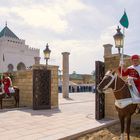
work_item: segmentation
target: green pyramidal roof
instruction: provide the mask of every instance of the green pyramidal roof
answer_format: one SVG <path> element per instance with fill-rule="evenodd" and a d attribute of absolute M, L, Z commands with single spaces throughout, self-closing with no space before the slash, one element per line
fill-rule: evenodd
<path fill-rule="evenodd" d="M 4 37 L 3 36 L 14 38 L 19 39 L 6 25 L 0 33 L 0 37 Z"/>

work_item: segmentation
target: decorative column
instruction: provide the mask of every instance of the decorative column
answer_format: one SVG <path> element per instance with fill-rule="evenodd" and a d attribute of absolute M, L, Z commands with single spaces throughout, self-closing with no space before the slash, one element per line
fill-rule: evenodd
<path fill-rule="evenodd" d="M 103 45 L 104 49 L 104 57 L 109 56 L 113 55 L 112 54 L 112 49 L 113 45 L 109 44 L 105 44 Z"/>
<path fill-rule="evenodd" d="M 39 65 L 40 63 L 40 57 L 34 57 L 35 63 L 35 65 Z"/>
<path fill-rule="evenodd" d="M 62 53 L 63 57 L 63 71 L 62 80 L 63 78 L 62 83 L 62 88 L 63 98 L 69 98 L 69 54 L 71 53 L 67 52 L 64 52 Z"/>

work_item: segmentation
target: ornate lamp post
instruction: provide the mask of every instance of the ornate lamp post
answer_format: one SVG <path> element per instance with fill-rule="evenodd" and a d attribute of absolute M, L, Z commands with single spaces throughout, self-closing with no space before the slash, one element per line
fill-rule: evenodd
<path fill-rule="evenodd" d="M 49 48 L 48 42 L 46 46 L 46 47 L 43 52 L 44 52 L 44 59 L 46 59 L 46 65 L 48 65 L 48 60 L 50 57 L 51 50 Z"/>
<path fill-rule="evenodd" d="M 120 26 L 118 26 L 117 30 L 116 28 L 117 32 L 114 36 L 113 35 L 115 43 L 115 47 L 118 48 L 118 52 L 120 55 L 120 51 L 122 47 L 123 49 L 124 36 L 121 32 L 120 30 L 122 29 L 118 27 Z"/>

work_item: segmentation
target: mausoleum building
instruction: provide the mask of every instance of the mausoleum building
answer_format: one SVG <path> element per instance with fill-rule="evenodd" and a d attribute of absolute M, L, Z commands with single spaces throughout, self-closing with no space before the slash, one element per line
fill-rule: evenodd
<path fill-rule="evenodd" d="M 24 70 L 30 68 L 34 63 L 34 57 L 39 57 L 40 50 L 35 48 L 32 48 L 25 44 L 25 40 L 21 39 L 14 34 L 7 26 L 7 23 L 0 33 L 0 72 L 10 72 L 20 70 Z"/>

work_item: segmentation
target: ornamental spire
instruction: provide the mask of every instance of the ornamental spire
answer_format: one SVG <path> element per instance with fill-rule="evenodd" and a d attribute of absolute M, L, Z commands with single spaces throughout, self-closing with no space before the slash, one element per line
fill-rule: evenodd
<path fill-rule="evenodd" d="M 5 25 L 7 28 L 7 22 L 6 20 Z"/>

